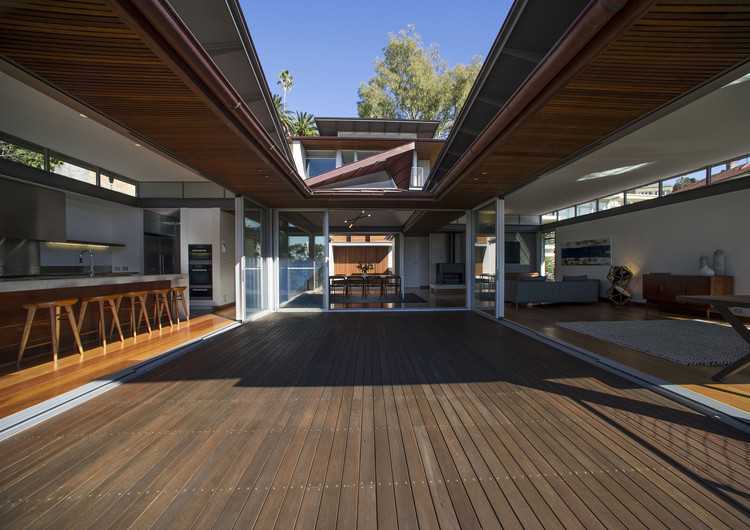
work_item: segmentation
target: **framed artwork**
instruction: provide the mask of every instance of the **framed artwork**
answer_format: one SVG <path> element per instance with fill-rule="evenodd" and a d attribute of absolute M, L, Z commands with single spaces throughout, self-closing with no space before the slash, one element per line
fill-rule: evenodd
<path fill-rule="evenodd" d="M 610 266 L 612 263 L 612 250 L 610 238 L 602 238 L 576 241 L 563 243 L 561 247 L 561 255 L 562 265 L 603 265 Z"/>

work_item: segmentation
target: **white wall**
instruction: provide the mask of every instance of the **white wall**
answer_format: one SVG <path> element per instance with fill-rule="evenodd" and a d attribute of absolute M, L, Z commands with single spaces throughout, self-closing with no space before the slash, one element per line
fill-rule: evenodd
<path fill-rule="evenodd" d="M 703 254 L 709 256 L 709 265 L 713 267 L 713 251 L 721 248 L 726 254 L 726 275 L 734 276 L 734 294 L 750 294 L 750 237 L 747 230 L 750 225 L 750 189 L 724 194 L 563 227 L 557 229 L 556 238 L 557 277 L 584 274 L 601 280 L 601 295 L 604 296 L 609 285 L 607 280 L 608 266 L 560 266 L 560 248 L 564 242 L 598 238 L 612 238 L 613 265 L 626 265 L 635 275 L 630 285 L 634 301 L 642 301 L 642 274 L 648 273 L 668 272 L 674 274 L 697 275 L 699 258 Z"/>
<path fill-rule="evenodd" d="M 429 285 L 430 279 L 430 274 L 429 237 L 404 237 L 404 263 L 403 280 L 405 288 L 416 288 Z"/>
<path fill-rule="evenodd" d="M 181 225 L 182 272 L 187 273 L 188 260 L 187 249 L 189 244 L 212 244 L 213 296 L 213 301 L 206 301 L 204 305 L 212 305 L 221 306 L 235 301 L 234 264 L 235 255 L 234 216 L 222 211 L 218 208 L 184 208 L 180 209 Z M 203 305 L 204 301 L 194 301 L 195 306 Z M 226 246 L 226 252 L 222 251 L 222 241 Z"/>
<path fill-rule="evenodd" d="M 223 211 L 219 211 L 220 235 L 219 243 L 217 248 L 219 267 L 219 281 L 218 292 L 215 292 L 214 299 L 218 301 L 219 305 L 223 305 L 235 302 L 235 239 L 234 235 L 235 231 L 235 219 L 234 215 Z"/>

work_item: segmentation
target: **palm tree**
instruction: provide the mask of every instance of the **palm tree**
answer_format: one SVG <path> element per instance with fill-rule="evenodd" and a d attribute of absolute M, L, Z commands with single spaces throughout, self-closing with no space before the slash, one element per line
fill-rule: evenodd
<path fill-rule="evenodd" d="M 276 83 L 282 85 L 283 95 L 283 106 L 286 110 L 286 93 L 291 90 L 291 89 L 294 84 L 293 80 L 293 76 L 289 72 L 289 70 L 284 70 L 276 76 L 280 79 Z"/>
<path fill-rule="evenodd" d="M 273 101 L 281 123 L 283 129 L 285 134 L 289 135 L 292 128 L 293 119 L 291 111 L 286 110 L 282 102 L 282 97 L 275 94 L 273 96 Z"/>
<path fill-rule="evenodd" d="M 314 115 L 304 112 L 297 111 L 295 116 L 292 119 L 292 125 L 290 131 L 290 136 L 316 136 L 319 134 L 314 121 Z"/>

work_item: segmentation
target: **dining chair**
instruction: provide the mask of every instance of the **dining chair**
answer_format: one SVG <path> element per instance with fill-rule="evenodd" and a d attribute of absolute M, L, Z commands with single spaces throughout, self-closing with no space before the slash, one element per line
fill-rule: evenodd
<path fill-rule="evenodd" d="M 383 278 L 383 296 L 388 296 L 389 290 L 393 290 L 394 295 L 398 295 L 400 299 L 404 297 L 402 295 L 401 282 L 401 276 L 397 275 L 388 275 Z"/>
<path fill-rule="evenodd" d="M 377 290 L 381 299 L 384 296 L 383 291 L 383 278 L 379 275 L 369 275 L 365 277 L 365 287 L 364 294 L 363 298 L 367 298 L 368 294 L 370 290 Z"/>
<path fill-rule="evenodd" d="M 362 299 L 366 299 L 366 290 L 364 277 L 360 275 L 353 276 L 347 276 L 347 295 L 352 293 L 353 289 L 358 289 L 361 291 Z"/>
<path fill-rule="evenodd" d="M 347 277 L 344 275 L 334 275 L 329 277 L 329 294 L 332 295 L 338 290 L 346 297 L 348 294 L 348 286 Z"/>

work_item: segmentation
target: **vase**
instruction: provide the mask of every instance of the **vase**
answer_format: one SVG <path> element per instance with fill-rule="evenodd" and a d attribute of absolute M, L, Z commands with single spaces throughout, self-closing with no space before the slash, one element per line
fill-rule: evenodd
<path fill-rule="evenodd" d="M 707 266 L 707 265 L 705 266 L 700 268 L 699 271 L 699 275 L 704 276 L 714 276 L 715 274 L 714 270 Z"/>
<path fill-rule="evenodd" d="M 721 276 L 725 275 L 725 253 L 720 248 L 714 251 L 714 267 L 715 274 Z"/>

